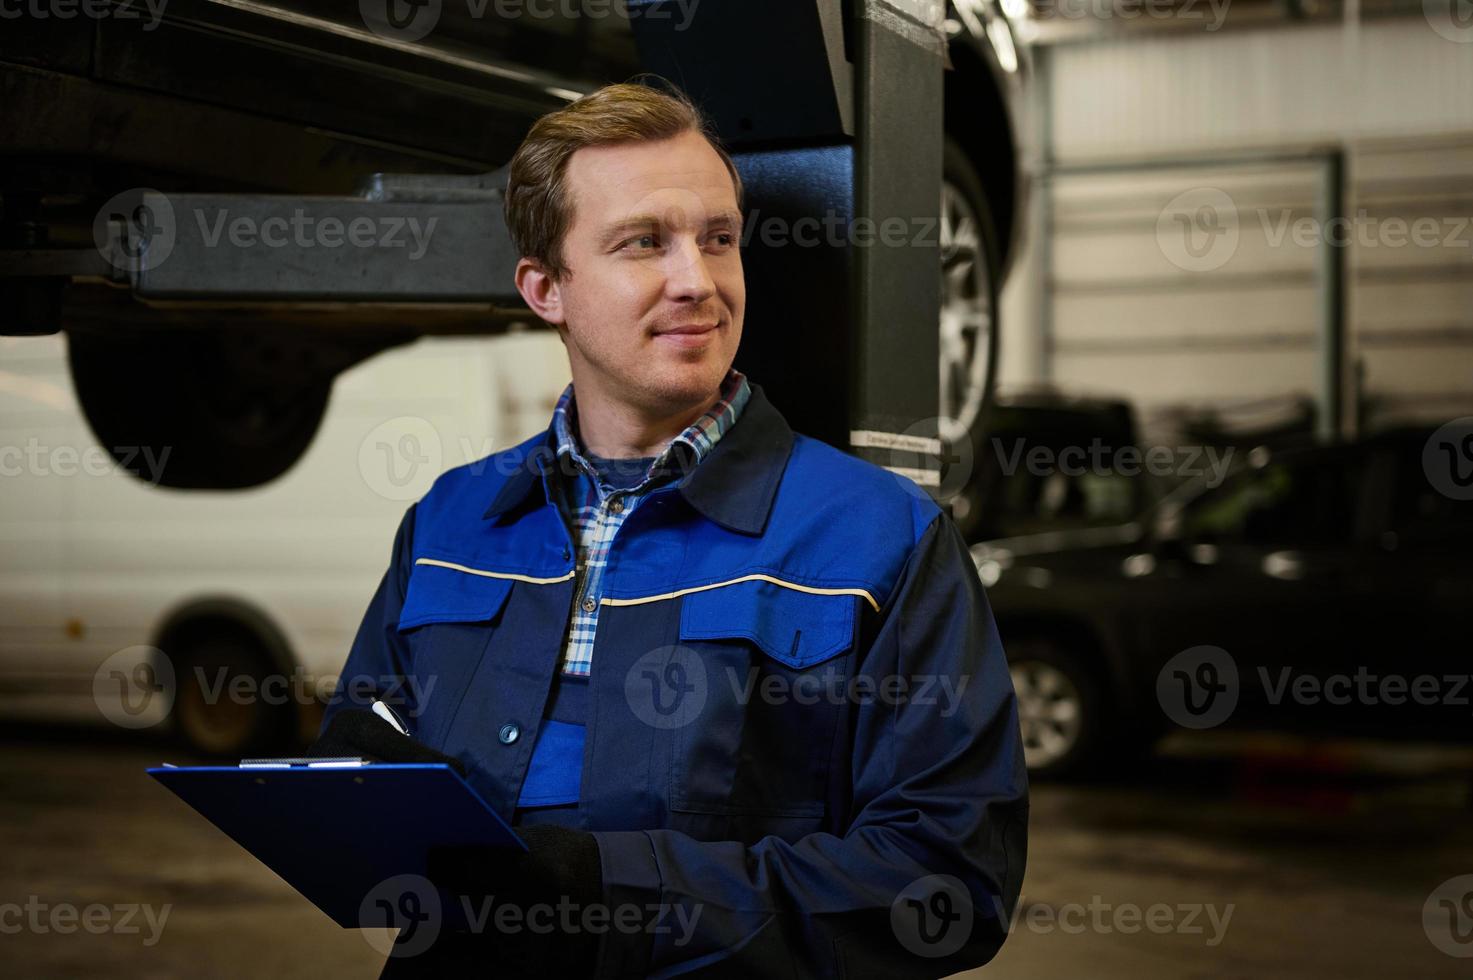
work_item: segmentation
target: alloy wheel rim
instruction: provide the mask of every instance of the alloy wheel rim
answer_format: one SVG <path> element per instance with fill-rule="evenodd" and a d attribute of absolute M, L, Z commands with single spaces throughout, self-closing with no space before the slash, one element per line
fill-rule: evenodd
<path fill-rule="evenodd" d="M 982 240 L 980 218 L 963 193 L 953 183 L 942 181 L 939 235 L 942 291 L 940 317 L 940 436 L 954 442 L 966 436 L 976 423 L 984 401 L 989 352 L 988 335 L 994 325 L 988 264 Z"/>
<path fill-rule="evenodd" d="M 1026 765 L 1031 769 L 1042 768 L 1059 761 L 1072 750 L 1078 741 L 1083 717 L 1082 699 L 1078 688 L 1065 673 L 1050 665 L 1039 661 L 1023 661 L 1010 665 L 1010 671 L 1018 703 L 1020 729 L 1022 733 Z"/>

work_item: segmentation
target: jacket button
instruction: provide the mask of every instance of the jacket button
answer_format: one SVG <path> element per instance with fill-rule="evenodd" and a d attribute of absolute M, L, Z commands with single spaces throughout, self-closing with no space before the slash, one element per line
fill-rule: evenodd
<path fill-rule="evenodd" d="M 590 613 L 596 609 L 598 603 L 593 598 L 589 597 L 583 600 L 581 604 L 583 611 Z"/>
<path fill-rule="evenodd" d="M 502 726 L 499 732 L 499 741 L 503 744 L 510 744 L 516 741 L 519 736 L 520 732 L 519 726 L 513 723 L 509 723 Z"/>

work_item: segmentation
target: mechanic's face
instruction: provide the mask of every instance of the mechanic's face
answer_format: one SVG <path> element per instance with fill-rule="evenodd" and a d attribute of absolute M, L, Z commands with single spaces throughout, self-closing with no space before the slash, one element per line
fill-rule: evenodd
<path fill-rule="evenodd" d="M 576 386 L 594 385 L 605 394 L 655 414 L 667 414 L 711 401 L 734 359 L 743 326 L 745 287 L 739 251 L 740 217 L 731 176 L 720 157 L 699 133 L 690 132 L 665 140 L 582 148 L 568 160 L 566 176 L 574 217 L 563 241 L 563 260 L 570 273 L 558 282 L 543 281 L 533 309 L 560 329 L 568 349 Z M 524 281 L 519 268 L 518 284 L 530 302 L 539 291 L 538 284 Z"/>

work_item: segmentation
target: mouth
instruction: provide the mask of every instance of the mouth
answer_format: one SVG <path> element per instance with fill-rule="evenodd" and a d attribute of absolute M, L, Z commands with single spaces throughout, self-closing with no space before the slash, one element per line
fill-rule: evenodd
<path fill-rule="evenodd" d="M 694 323 L 684 324 L 655 333 L 655 340 L 681 348 L 696 348 L 704 345 L 717 333 L 720 323 Z"/>
<path fill-rule="evenodd" d="M 684 336 L 696 336 L 705 334 L 715 330 L 720 324 L 693 324 L 682 325 L 666 330 L 657 332 L 657 336 L 679 335 Z"/>

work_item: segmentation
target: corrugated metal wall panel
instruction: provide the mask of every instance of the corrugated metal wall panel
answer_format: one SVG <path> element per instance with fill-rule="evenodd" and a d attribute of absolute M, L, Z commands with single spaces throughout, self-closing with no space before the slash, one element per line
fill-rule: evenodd
<path fill-rule="evenodd" d="M 1278 28 L 1184 35 L 1180 33 L 1115 42 L 1065 45 L 1050 50 L 1054 156 L 1062 162 L 1095 157 L 1337 142 L 1349 134 L 1370 137 L 1473 131 L 1473 44 L 1452 42 L 1435 33 L 1422 18 L 1410 17 L 1363 23 L 1356 51 L 1348 51 L 1341 27 L 1326 23 Z"/>
<path fill-rule="evenodd" d="M 1315 385 L 1313 350 L 1317 310 L 1316 248 L 1296 244 L 1283 225 L 1313 206 L 1320 173 L 1315 164 L 1294 163 L 1223 168 L 1192 168 L 1104 174 L 1056 175 L 1052 182 L 1054 201 L 1052 297 L 1054 370 L 1058 383 L 1126 391 L 1145 413 L 1186 403 L 1209 405 L 1290 393 L 1309 397 Z M 1203 201 L 1211 205 L 1204 225 L 1191 225 Z"/>
<path fill-rule="evenodd" d="M 1445 419 L 1450 414 L 1473 414 L 1473 142 L 1367 148 L 1355 155 L 1356 243 L 1351 252 L 1351 336 L 1365 369 L 1365 385 L 1377 416 Z"/>
<path fill-rule="evenodd" d="M 1051 52 L 1054 153 L 1060 162 L 1092 157 L 1192 151 L 1282 143 L 1288 133 L 1297 143 L 1338 137 L 1341 113 L 1336 110 L 1345 86 L 1341 77 L 1339 32 L 1322 26 L 1274 31 L 1247 31 L 1061 47 Z"/>
<path fill-rule="evenodd" d="M 1321 25 L 1062 46 L 1050 50 L 1054 156 L 1062 171 L 1051 177 L 1050 376 L 1059 385 L 1131 396 L 1148 417 L 1186 406 L 1221 406 L 1273 396 L 1310 396 L 1316 385 L 1315 334 L 1319 316 L 1317 264 L 1323 230 L 1315 220 L 1321 173 L 1314 162 L 1159 169 L 1159 160 L 1255 150 L 1292 153 L 1311 147 L 1344 146 L 1348 152 L 1349 249 L 1347 259 L 1349 356 L 1364 363 L 1366 390 L 1383 416 L 1440 418 L 1473 412 L 1473 198 L 1473 43 L 1455 43 L 1435 34 L 1421 17 L 1362 24 L 1357 58 L 1348 61 L 1340 27 Z M 1090 161 L 1130 162 L 1138 168 L 1090 172 Z M 1191 224 L 1204 201 L 1211 205 L 1204 226 Z"/>

